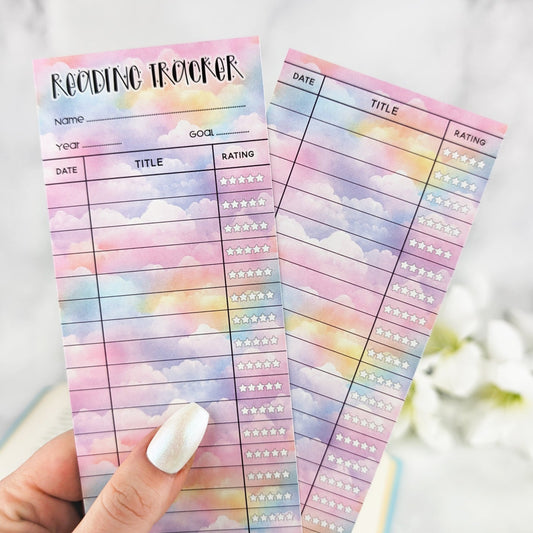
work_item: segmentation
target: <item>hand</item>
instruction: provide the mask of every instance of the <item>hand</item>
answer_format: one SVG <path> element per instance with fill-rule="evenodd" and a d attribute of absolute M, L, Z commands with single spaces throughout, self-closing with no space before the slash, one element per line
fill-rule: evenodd
<path fill-rule="evenodd" d="M 80 502 L 82 496 L 73 433 L 69 431 L 57 437 L 45 445 L 17 470 L 0 482 L 0 533 L 31 533 L 62 532 L 89 533 L 147 533 L 176 498 L 184 483 L 192 462 L 192 457 L 205 432 L 209 416 L 207 412 L 195 404 L 184 405 L 157 430 L 153 431 L 140 442 L 116 471 L 90 508 L 86 516 L 82 520 Z"/>

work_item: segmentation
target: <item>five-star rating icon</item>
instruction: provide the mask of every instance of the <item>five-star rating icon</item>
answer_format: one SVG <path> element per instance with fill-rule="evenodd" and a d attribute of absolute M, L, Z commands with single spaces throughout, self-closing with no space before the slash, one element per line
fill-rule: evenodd
<path fill-rule="evenodd" d="M 323 474 L 319 476 L 320 483 L 328 486 L 328 491 L 330 486 L 334 488 L 358 495 L 364 490 L 358 485 L 353 483 L 354 480 L 351 480 L 351 482 L 347 482 L 337 478 Z"/>
<path fill-rule="evenodd" d="M 264 175 L 260 174 L 253 174 L 234 176 L 235 175 L 226 176 L 219 178 L 219 184 L 223 187 L 234 185 L 250 184 L 255 183 L 264 183 Z"/>
<path fill-rule="evenodd" d="M 486 164 L 482 159 L 477 160 L 474 156 L 459 152 L 455 149 L 449 147 L 445 147 L 442 151 L 442 154 L 446 157 L 456 161 L 459 161 L 464 164 L 476 168 L 483 169 Z"/>
<path fill-rule="evenodd" d="M 263 196 L 259 196 L 246 199 L 243 198 L 239 200 L 235 199 L 231 201 L 225 200 L 220 204 L 223 210 L 230 210 L 250 208 L 263 207 L 267 205 L 267 201 Z"/>
<path fill-rule="evenodd" d="M 235 256 L 255 254 L 266 253 L 270 252 L 270 245 L 266 243 L 260 245 L 256 243 L 255 245 L 251 246 L 252 245 L 240 246 L 234 247 L 232 246 L 226 249 L 226 254 L 229 256 Z"/>
<path fill-rule="evenodd" d="M 258 268 L 252 269 L 252 268 L 236 270 L 230 270 L 228 273 L 228 278 L 231 280 L 245 279 L 254 278 L 266 278 L 271 277 L 273 273 L 273 269 L 269 267 L 264 268 Z"/>
<path fill-rule="evenodd" d="M 279 359 L 275 358 L 274 359 L 256 360 L 253 363 L 250 359 L 245 363 L 244 361 L 240 361 L 235 365 L 238 370 L 242 372 L 265 369 L 267 370 L 279 368 L 281 367 L 281 363 Z"/>
<path fill-rule="evenodd" d="M 475 183 L 466 179 L 462 179 L 456 176 L 452 176 L 447 173 L 443 174 L 439 169 L 434 174 L 435 179 L 444 183 L 452 185 L 463 191 L 467 193 L 472 192 L 476 192 L 478 188 Z"/>
<path fill-rule="evenodd" d="M 244 454 L 246 458 L 250 460 L 254 460 L 276 458 L 287 458 L 290 452 L 285 448 L 278 449 L 280 448 L 268 449 L 269 448 L 262 450 L 258 449 L 254 450 L 256 451 L 248 450 Z"/>
<path fill-rule="evenodd" d="M 452 258 L 452 253 L 448 250 L 446 250 L 440 247 L 436 247 L 432 244 L 424 241 L 419 239 L 411 238 L 408 242 L 409 246 L 416 249 L 448 260 Z"/>
<path fill-rule="evenodd" d="M 411 313 L 398 307 L 394 307 L 390 305 L 385 305 L 382 310 L 387 314 L 400 319 L 409 323 L 418 324 L 422 326 L 425 326 L 427 322 L 427 319 L 414 313 Z"/>
<path fill-rule="evenodd" d="M 441 272 L 436 272 L 431 269 L 427 269 L 423 267 L 419 267 L 414 263 L 410 263 L 406 261 L 402 261 L 400 264 L 400 267 L 405 270 L 416 275 L 424 277 L 439 282 L 445 278 Z"/>
<path fill-rule="evenodd" d="M 371 454 L 375 454 L 377 450 L 376 446 L 374 444 L 370 444 L 363 439 L 357 438 L 353 438 L 340 432 L 338 432 L 335 436 L 336 441 L 339 443 L 344 444 Z"/>
<path fill-rule="evenodd" d="M 324 506 L 328 507 L 333 510 L 337 510 L 343 513 L 350 515 L 354 510 L 352 506 L 348 504 L 347 505 L 342 502 L 336 500 L 329 495 L 321 494 L 317 492 L 313 492 L 311 496 L 311 501 Z"/>
<path fill-rule="evenodd" d="M 356 414 L 352 414 L 348 412 L 345 412 L 342 417 L 344 422 L 349 422 L 347 423 L 353 424 L 365 429 L 369 429 L 378 433 L 383 433 L 384 429 L 383 424 L 377 423 L 362 416 Z M 381 408 L 383 409 L 386 403 L 380 400 Z"/>
<path fill-rule="evenodd" d="M 381 400 L 383 399 L 378 399 L 371 394 L 361 394 L 355 391 L 350 394 L 351 399 L 361 403 L 366 406 L 367 405 L 371 407 L 376 408 L 384 412 L 390 413 L 393 411 L 394 407 L 392 403 Z"/>
<path fill-rule="evenodd" d="M 367 350 L 367 355 L 371 358 L 381 363 L 385 363 L 405 370 L 409 368 L 409 363 L 407 360 L 387 352 L 379 351 L 374 350 L 372 347 Z"/>
<path fill-rule="evenodd" d="M 427 302 L 429 304 L 433 304 L 435 300 L 433 296 L 427 294 L 422 290 L 415 290 L 417 289 L 407 287 L 407 285 L 403 285 L 396 282 L 391 285 L 391 289 L 395 292 L 402 295 L 407 296 L 415 300 L 423 302 Z M 424 269 L 420 269 L 425 273 L 427 271 Z M 420 275 L 424 275 L 421 272 Z M 405 263 L 407 265 L 409 264 Z"/>
<path fill-rule="evenodd" d="M 271 491 L 266 492 L 249 493 L 249 501 L 253 503 L 260 502 L 285 502 L 294 500 L 294 495 L 288 491 L 284 492 L 278 491 L 273 492 Z"/>
<path fill-rule="evenodd" d="M 458 201 L 453 200 L 449 197 L 431 192 L 428 192 L 425 197 L 428 202 L 448 209 L 449 210 L 454 211 L 458 213 L 466 214 L 470 212 L 471 208 L 468 204 L 465 204 Z"/>
<path fill-rule="evenodd" d="M 431 229 L 444 233 L 446 236 L 457 237 L 461 234 L 461 231 L 455 226 L 451 224 L 447 224 L 433 218 L 429 216 L 419 216 L 417 221 L 421 224 Z"/>
<path fill-rule="evenodd" d="M 235 325 L 250 325 L 264 323 L 270 323 L 276 321 L 276 315 L 271 312 L 267 314 L 263 313 L 259 314 L 255 313 L 239 315 L 235 315 L 232 319 L 232 323 Z"/>
<path fill-rule="evenodd" d="M 268 229 L 268 224 L 264 221 L 258 222 L 248 222 L 229 224 L 225 225 L 224 228 L 225 233 L 250 233 L 256 231 L 264 231 Z"/>
<path fill-rule="evenodd" d="M 293 513 L 289 512 L 282 513 L 280 512 L 272 512 L 268 513 L 257 514 L 255 513 L 251 515 L 251 519 L 253 523 L 262 522 L 271 522 L 269 523 L 275 522 L 292 521 L 294 517 Z"/>
<path fill-rule="evenodd" d="M 285 436 L 287 433 L 287 428 L 283 427 L 268 427 L 270 428 L 264 427 L 260 429 L 258 428 L 250 429 L 246 429 L 242 431 L 243 437 L 247 439 L 261 438 L 263 439 L 267 437 Z"/>
<path fill-rule="evenodd" d="M 255 382 L 247 384 L 242 383 L 238 388 L 239 391 L 243 393 L 247 392 L 251 392 L 278 391 L 283 391 L 283 384 L 278 381 L 274 382 L 269 381 L 265 383 L 253 381 Z"/>
<path fill-rule="evenodd" d="M 260 480 L 258 481 L 267 480 L 287 480 L 292 478 L 291 473 L 287 470 L 275 470 L 271 471 L 269 470 L 265 472 L 261 471 L 253 472 L 255 471 L 250 471 L 247 475 L 248 480 Z"/>
<path fill-rule="evenodd" d="M 262 415 L 268 413 L 269 415 L 274 413 L 280 414 L 284 412 L 285 408 L 283 404 L 266 403 L 268 404 L 263 404 L 258 407 L 253 405 L 250 407 L 245 405 L 241 409 L 241 413 L 246 416 L 251 415 L 251 416 Z"/>
<path fill-rule="evenodd" d="M 390 340 L 400 343 L 408 347 L 416 348 L 419 344 L 417 340 L 413 339 L 406 335 L 402 335 L 390 329 L 386 329 L 380 326 L 375 329 L 375 334 L 384 338 Z"/>
<path fill-rule="evenodd" d="M 272 300 L 275 295 L 271 290 L 263 291 L 254 291 L 250 290 L 241 293 L 235 292 L 230 295 L 230 299 L 232 303 L 247 302 L 258 302 L 266 300 Z"/>
<path fill-rule="evenodd" d="M 363 369 L 358 372 L 358 376 L 362 379 L 368 382 L 374 383 L 380 386 L 386 387 L 397 392 L 402 390 L 402 384 L 399 382 L 389 378 L 386 378 L 383 376 L 374 372 L 371 372 L 365 369 Z"/>
<path fill-rule="evenodd" d="M 364 474 L 368 473 L 368 467 L 364 464 L 360 464 L 360 462 L 354 458 L 350 459 L 346 459 L 340 456 L 331 453 L 327 455 L 327 461 L 335 464 L 342 467 L 353 470 L 360 473 Z"/>
<path fill-rule="evenodd" d="M 328 520 L 322 519 L 316 516 L 311 515 L 310 513 L 306 513 L 303 517 L 305 521 L 310 523 L 316 526 L 320 526 L 333 532 L 339 533 L 343 533 L 347 530 L 341 525 L 339 525 L 334 522 L 329 522 Z"/>
<path fill-rule="evenodd" d="M 280 339 L 275 335 L 270 336 L 256 337 L 245 337 L 244 339 L 238 338 L 234 341 L 234 346 L 237 348 L 264 347 L 270 345 L 277 345 Z"/>

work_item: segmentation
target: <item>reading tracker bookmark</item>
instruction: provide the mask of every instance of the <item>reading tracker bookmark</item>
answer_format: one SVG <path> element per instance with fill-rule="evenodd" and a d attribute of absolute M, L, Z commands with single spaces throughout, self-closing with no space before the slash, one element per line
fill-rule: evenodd
<path fill-rule="evenodd" d="M 505 129 L 503 125 L 295 51 L 289 51 L 268 112 L 278 236 L 296 439 L 303 528 L 307 531 L 344 533 L 351 531 L 410 384 L 477 209 Z"/>
<path fill-rule="evenodd" d="M 210 412 L 210 424 L 182 494 L 153 530 L 158 532 L 199 531 L 301 531 L 291 409 L 259 49 L 257 37 L 77 56 L 35 61 L 44 171 L 75 435 L 85 506 L 89 506 L 137 441 L 185 402 L 197 401 Z"/>

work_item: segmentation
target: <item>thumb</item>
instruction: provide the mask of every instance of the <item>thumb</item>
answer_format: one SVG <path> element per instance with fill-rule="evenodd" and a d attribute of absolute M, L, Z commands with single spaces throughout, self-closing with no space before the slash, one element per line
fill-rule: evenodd
<path fill-rule="evenodd" d="M 74 533 L 144 533 L 149 531 L 176 498 L 184 483 L 192 462 L 191 459 L 199 444 L 207 428 L 209 413 L 196 404 L 192 403 L 183 406 L 160 427 L 151 440 L 149 435 L 136 447 L 113 475 L 76 529 Z"/>

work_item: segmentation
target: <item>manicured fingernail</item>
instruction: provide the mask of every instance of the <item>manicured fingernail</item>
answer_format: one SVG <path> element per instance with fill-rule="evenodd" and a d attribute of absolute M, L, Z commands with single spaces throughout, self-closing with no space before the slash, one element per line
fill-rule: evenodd
<path fill-rule="evenodd" d="M 207 411 L 195 403 L 191 403 L 183 406 L 168 419 L 164 422 L 152 439 L 148 446 L 146 454 L 150 462 L 159 469 L 170 474 L 177 473 L 191 458 L 198 447 L 205 433 L 209 419 L 209 415 Z"/>

